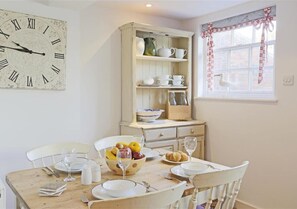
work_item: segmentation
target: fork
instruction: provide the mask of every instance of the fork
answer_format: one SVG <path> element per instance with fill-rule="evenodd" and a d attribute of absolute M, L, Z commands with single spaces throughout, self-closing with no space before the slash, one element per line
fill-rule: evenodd
<path fill-rule="evenodd" d="M 149 192 L 150 187 L 151 188 L 157 191 L 157 189 L 153 187 L 151 187 L 151 186 L 148 182 L 144 181 L 142 181 L 142 182 L 146 188 L 146 192 Z"/>
<path fill-rule="evenodd" d="M 54 174 L 52 173 L 48 170 L 46 168 L 42 168 L 42 169 L 48 176 L 52 176 Z"/>
<path fill-rule="evenodd" d="M 82 194 L 80 197 L 81 201 L 84 203 L 88 204 L 89 200 L 85 194 Z"/>

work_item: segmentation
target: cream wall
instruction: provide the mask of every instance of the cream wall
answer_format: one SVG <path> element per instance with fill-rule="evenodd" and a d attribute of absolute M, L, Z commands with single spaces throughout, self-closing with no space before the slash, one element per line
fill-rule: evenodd
<path fill-rule="evenodd" d="M 125 12 L 118 10 L 104 9 L 97 6 L 92 6 L 82 11 L 81 16 L 81 60 L 82 64 L 81 79 L 81 93 L 82 133 L 84 137 L 93 140 L 97 140 L 101 138 L 119 133 L 119 123 L 121 119 L 121 36 L 119 28 L 120 26 L 129 22 L 135 22 L 176 28 L 180 28 L 180 22 L 174 20 L 158 17 L 148 16 L 129 12 Z"/>
<path fill-rule="evenodd" d="M 196 118 L 207 121 L 207 132 L 206 147 L 207 159 L 216 162 L 232 166 L 237 165 L 244 160 L 249 160 L 250 164 L 243 182 L 239 196 L 239 199 L 257 208 L 274 209 L 297 209 L 297 201 L 296 194 L 297 182 L 296 178 L 297 174 L 296 163 L 297 154 L 296 150 L 297 144 L 297 130 L 296 126 L 297 122 L 297 85 L 291 86 L 282 86 L 282 79 L 284 75 L 292 75 L 296 76 L 297 57 L 296 42 L 297 26 L 294 21 L 297 19 L 297 2 L 281 0 L 276 2 L 256 1 L 239 6 L 199 18 L 188 20 L 183 22 L 185 29 L 192 30 L 197 32 L 194 41 L 194 49 L 195 53 L 194 57 L 199 58 L 201 54 L 197 54 L 197 46 L 199 33 L 199 24 L 212 21 L 262 8 L 268 5 L 273 5 L 276 3 L 277 13 L 277 37 L 275 62 L 276 90 L 277 103 L 251 102 L 230 101 L 218 100 L 209 100 L 195 99 L 195 106 Z M 194 59 L 194 69 L 197 82 L 197 59 Z"/>

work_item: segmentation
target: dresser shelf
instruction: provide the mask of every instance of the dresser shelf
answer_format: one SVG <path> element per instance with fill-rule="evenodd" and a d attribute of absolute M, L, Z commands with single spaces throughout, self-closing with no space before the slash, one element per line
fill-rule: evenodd
<path fill-rule="evenodd" d="M 168 58 L 164 57 L 152 56 L 148 56 L 142 55 L 144 56 L 138 55 L 136 55 L 136 59 L 141 60 L 147 60 L 156 61 L 171 62 L 186 62 L 189 60 L 187 59 L 172 58 L 170 57 Z"/>

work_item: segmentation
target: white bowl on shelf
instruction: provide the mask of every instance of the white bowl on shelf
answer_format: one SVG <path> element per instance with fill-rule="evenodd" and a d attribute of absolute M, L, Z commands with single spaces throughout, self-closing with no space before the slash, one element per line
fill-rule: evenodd
<path fill-rule="evenodd" d="M 152 122 L 159 118 L 164 110 L 158 109 L 145 109 L 137 111 L 137 115 L 139 119 L 140 120 L 144 122 Z"/>
<path fill-rule="evenodd" d="M 128 195 L 132 193 L 135 188 L 137 184 L 136 182 L 130 180 L 118 179 L 116 180 L 109 180 L 103 183 L 102 182 L 102 187 L 107 193 L 109 195 L 113 197 L 123 197 Z"/>

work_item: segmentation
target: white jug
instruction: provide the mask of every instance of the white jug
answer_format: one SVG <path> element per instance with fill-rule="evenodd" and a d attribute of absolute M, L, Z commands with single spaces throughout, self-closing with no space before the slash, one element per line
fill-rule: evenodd
<path fill-rule="evenodd" d="M 168 57 L 172 56 L 175 52 L 175 48 L 163 48 L 165 47 L 158 49 L 158 55 L 161 57 Z"/>
<path fill-rule="evenodd" d="M 144 53 L 145 47 L 145 43 L 143 38 L 136 37 L 136 55 L 143 55 Z"/>

